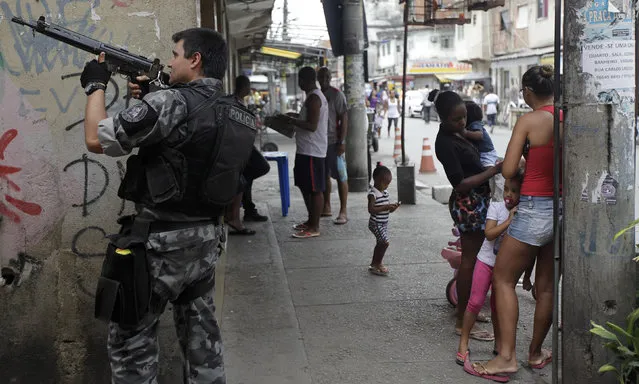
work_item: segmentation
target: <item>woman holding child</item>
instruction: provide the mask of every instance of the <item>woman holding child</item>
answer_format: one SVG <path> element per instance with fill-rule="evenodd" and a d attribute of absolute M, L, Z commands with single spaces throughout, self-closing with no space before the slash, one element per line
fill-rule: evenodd
<path fill-rule="evenodd" d="M 487 181 L 501 171 L 501 164 L 486 167 L 482 164 L 479 150 L 465 137 L 467 116 L 466 104 L 457 93 L 446 91 L 439 93 L 435 90 L 429 94 L 429 100 L 435 101 L 435 107 L 441 122 L 435 145 L 436 156 L 443 166 L 453 189 L 449 202 L 451 216 L 460 233 L 462 250 L 461 263 L 457 277 L 457 291 L 458 295 L 456 333 L 461 335 L 464 315 L 471 291 L 471 282 L 478 253 L 485 239 L 484 231 L 491 192 Z M 495 337 L 486 331 L 470 331 L 470 337 L 482 340 L 491 340 Z"/>
<path fill-rule="evenodd" d="M 522 273 L 537 260 L 535 283 L 537 298 L 534 319 L 533 337 L 529 346 L 528 363 L 531 368 L 540 369 L 552 361 L 551 352 L 541 348 L 552 322 L 554 277 L 553 253 L 553 182 L 554 152 L 553 131 L 554 95 L 553 68 L 549 66 L 533 66 L 523 75 L 522 80 L 524 100 L 534 110 L 522 116 L 514 127 L 502 167 L 502 174 L 507 179 L 512 178 L 517 174 L 522 154 L 526 160 L 526 168 L 521 188 L 521 195 L 517 213 L 513 218 L 498 252 L 493 273 L 493 287 L 496 298 L 496 313 L 499 330 L 499 343 L 494 360 L 483 363 L 466 364 L 465 370 L 474 375 L 493 380 L 508 381 L 507 375 L 516 372 L 518 368 L 515 352 L 516 332 L 518 317 L 518 303 L 515 287 Z M 563 132 L 563 124 L 559 127 Z"/>

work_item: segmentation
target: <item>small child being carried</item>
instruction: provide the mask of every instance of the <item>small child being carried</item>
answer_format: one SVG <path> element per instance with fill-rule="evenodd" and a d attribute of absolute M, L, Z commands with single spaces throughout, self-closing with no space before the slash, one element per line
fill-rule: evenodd
<path fill-rule="evenodd" d="M 386 166 L 378 165 L 375 169 L 372 174 L 374 185 L 369 188 L 368 195 L 368 210 L 370 214 L 369 225 L 369 229 L 374 235 L 376 239 L 376 244 L 371 263 L 368 269 L 372 274 L 384 276 L 388 275 L 388 268 L 381 263 L 389 244 L 388 228 L 389 214 L 397 209 L 401 203 L 399 202 L 391 204 L 387 189 L 392 180 L 392 173 Z"/>
<path fill-rule="evenodd" d="M 483 166 L 486 167 L 494 166 L 498 159 L 498 155 L 495 149 L 491 138 L 484 126 L 483 121 L 483 113 L 481 107 L 472 101 L 466 101 L 467 117 L 466 128 L 464 132 L 464 137 L 467 139 L 477 148 L 480 153 L 480 160 Z"/>
<path fill-rule="evenodd" d="M 468 359 L 469 353 L 468 346 L 471 333 L 481 308 L 485 302 L 488 290 L 491 285 L 493 270 L 498 249 L 502 239 L 516 212 L 520 196 L 520 188 L 523 177 L 521 171 L 516 177 L 505 181 L 504 192 L 504 201 L 499 202 L 491 201 L 487 214 L 485 232 L 486 238 L 478 254 L 474 269 L 471 292 L 464 316 L 462 329 L 456 358 L 456 362 L 461 365 Z M 491 309 L 495 346 L 496 351 L 499 344 L 499 333 L 497 316 L 495 312 L 494 295 L 494 290 L 491 295 Z M 529 282 L 532 268 L 528 268 L 524 279 Z"/>

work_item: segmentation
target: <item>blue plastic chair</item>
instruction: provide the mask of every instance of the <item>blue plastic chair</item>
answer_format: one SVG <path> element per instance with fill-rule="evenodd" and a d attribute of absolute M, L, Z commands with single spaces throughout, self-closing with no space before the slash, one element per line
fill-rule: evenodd
<path fill-rule="evenodd" d="M 287 152 L 263 152 L 262 154 L 268 161 L 277 161 L 278 171 L 282 214 L 286 218 L 290 204 L 290 194 L 289 177 L 288 156 Z"/>

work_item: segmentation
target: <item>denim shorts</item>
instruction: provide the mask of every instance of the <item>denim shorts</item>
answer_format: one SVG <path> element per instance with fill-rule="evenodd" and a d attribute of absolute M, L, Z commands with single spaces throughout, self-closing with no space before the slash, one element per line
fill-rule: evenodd
<path fill-rule="evenodd" d="M 517 211 L 508 229 L 508 235 L 521 242 L 534 246 L 543 246 L 549 243 L 553 240 L 554 233 L 553 228 L 553 197 L 527 196 L 521 195 Z"/>

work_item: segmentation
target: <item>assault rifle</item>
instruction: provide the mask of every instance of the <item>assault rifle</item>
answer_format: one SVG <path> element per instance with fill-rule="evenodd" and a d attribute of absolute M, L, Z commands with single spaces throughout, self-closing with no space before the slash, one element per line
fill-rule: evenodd
<path fill-rule="evenodd" d="M 87 52 L 89 52 L 97 55 L 105 51 L 105 62 L 109 71 L 127 76 L 131 82 L 135 82 L 137 76 L 145 75 L 151 79 L 151 82 L 163 85 L 163 80 L 168 76 L 162 72 L 164 66 L 161 64 L 159 59 L 151 60 L 143 56 L 130 53 L 125 49 L 112 46 L 55 24 L 46 22 L 44 16 L 40 16 L 36 23 L 26 21 L 19 17 L 12 17 L 13 22 L 30 27 L 35 32 L 41 33 L 54 39 L 70 45 Z"/>

